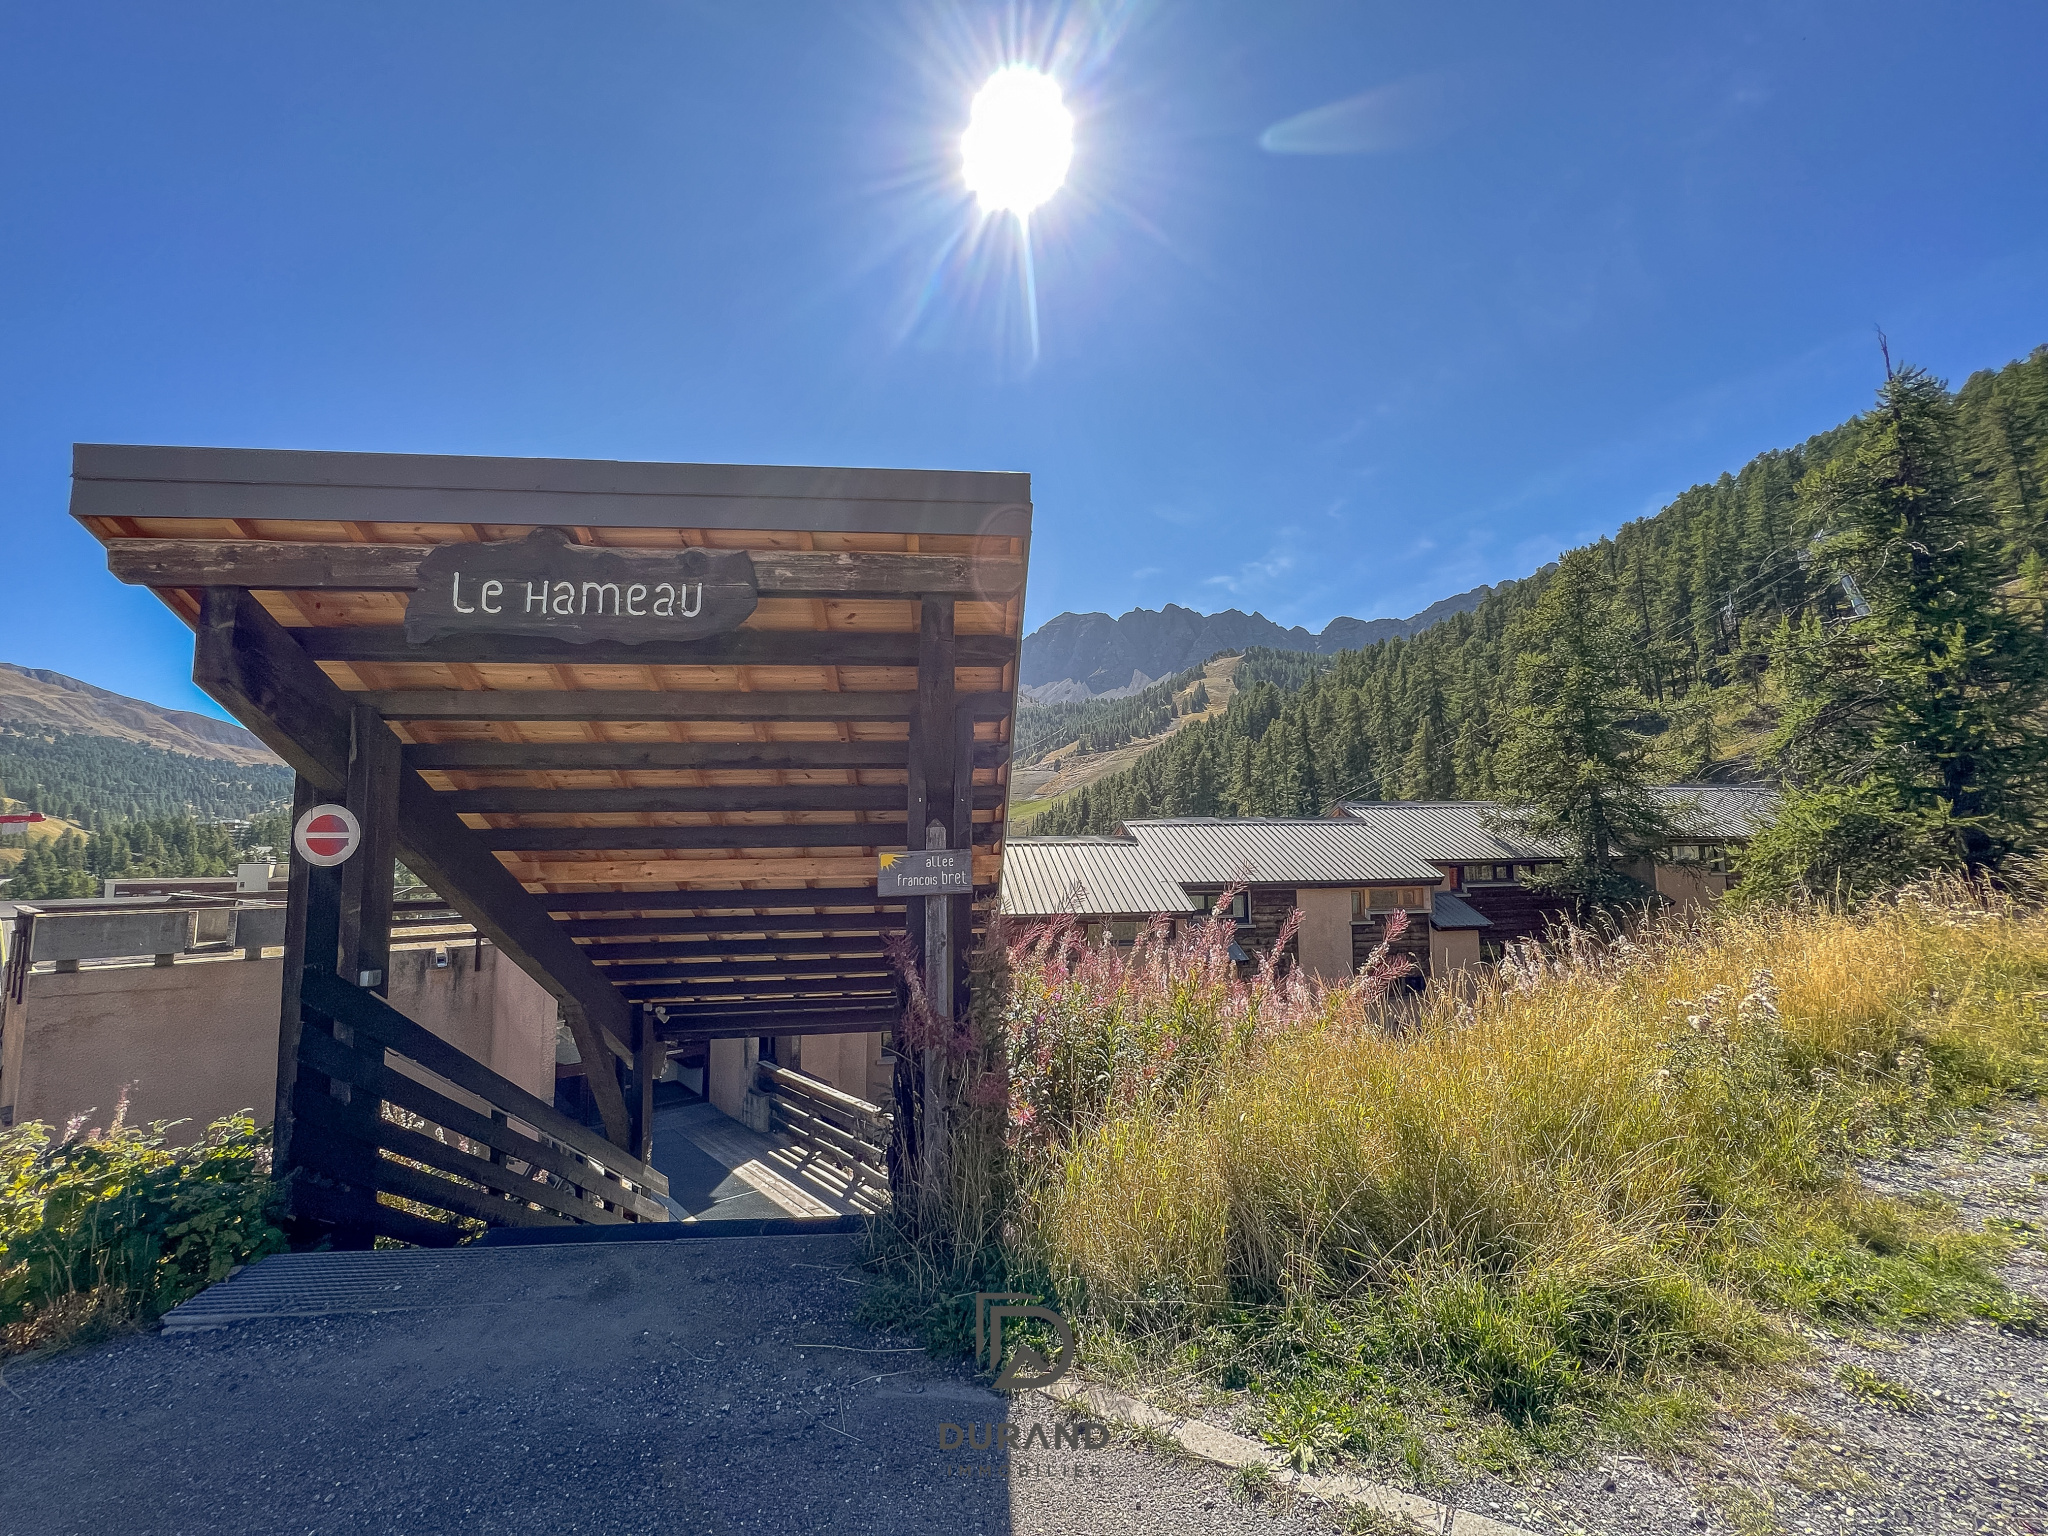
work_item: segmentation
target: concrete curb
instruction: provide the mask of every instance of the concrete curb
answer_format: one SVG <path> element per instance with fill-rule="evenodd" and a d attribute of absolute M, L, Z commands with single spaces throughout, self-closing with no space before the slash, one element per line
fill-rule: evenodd
<path fill-rule="evenodd" d="M 1138 1399 L 1100 1387 L 1063 1380 L 1039 1390 L 1054 1399 L 1085 1406 L 1094 1417 L 1144 1428 L 1169 1436 L 1192 1456 L 1232 1469 L 1264 1464 L 1278 1481 L 1296 1493 L 1318 1501 L 1362 1506 L 1391 1517 L 1408 1519 L 1429 1536 L 1529 1536 L 1522 1528 L 1348 1474 L 1301 1474 L 1288 1470 L 1269 1446 L 1198 1421 L 1183 1419 Z"/>

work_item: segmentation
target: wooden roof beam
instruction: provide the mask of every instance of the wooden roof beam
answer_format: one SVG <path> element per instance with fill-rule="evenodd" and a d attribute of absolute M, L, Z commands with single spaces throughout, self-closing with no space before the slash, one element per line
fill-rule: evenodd
<path fill-rule="evenodd" d="M 440 797 L 453 811 L 486 814 L 593 814 L 802 811 L 901 811 L 905 794 L 901 785 L 825 785 L 737 785 L 716 787 L 551 789 L 539 788 L 503 788 L 444 791 Z M 976 809 L 994 809 L 1004 804 L 1005 792 L 1000 786 L 983 786 L 974 793 Z"/>
<path fill-rule="evenodd" d="M 749 1037 L 765 1034 L 784 1037 L 889 1031 L 900 1023 L 900 1019 L 887 1010 L 865 1009 L 815 1014 L 785 1010 L 758 1014 L 708 1014 L 686 1022 L 678 1017 L 659 1027 L 660 1038 L 672 1043 L 693 1043 L 717 1039 Z"/>
<path fill-rule="evenodd" d="M 563 1004 L 585 1061 L 605 1060 L 608 1049 L 630 1054 L 630 1006 L 508 871 L 472 838 L 476 836 L 416 773 L 401 772 L 395 845 L 400 859 Z M 341 792 L 347 772 L 351 699 L 318 668 L 246 590 L 217 586 L 204 593 L 195 645 L 194 682 L 326 794 Z M 622 1146 L 628 1130 L 624 1099 L 613 1076 L 598 1071 L 590 1082 L 610 1139 Z"/>
<path fill-rule="evenodd" d="M 509 769 L 538 771 L 659 771 L 716 769 L 744 771 L 851 769 L 903 769 L 907 763 L 908 742 L 900 741 L 565 743 L 476 742 L 411 744 L 403 748 L 406 766 L 420 770 Z M 1001 768 L 1010 758 L 1006 743 L 977 743 L 975 754 L 976 768 Z"/>
<path fill-rule="evenodd" d="M 918 696 L 912 692 L 759 691 L 751 692 L 598 689 L 526 690 L 404 689 L 370 691 L 356 696 L 390 719 L 408 721 L 713 721 L 804 722 L 909 720 Z M 960 706 L 979 718 L 1007 718 L 1013 701 L 1007 692 L 958 694 Z"/>
<path fill-rule="evenodd" d="M 821 978 L 843 978 L 866 985 L 874 978 L 886 980 L 897 973 L 887 957 L 797 960 L 739 958 L 725 963 L 673 964 L 664 969 L 657 966 L 615 971 L 611 977 L 618 985 L 673 984 L 688 987 L 710 986 L 727 990 L 758 990 L 773 983 Z"/>
<path fill-rule="evenodd" d="M 802 909 L 807 919 L 811 908 L 845 906 L 905 908 L 905 897 L 880 898 L 873 886 L 824 888 L 665 890 L 542 894 L 537 900 L 551 911 L 566 912 L 600 910 L 689 912 L 727 908 L 750 910 Z"/>
<path fill-rule="evenodd" d="M 352 626 L 296 629 L 293 636 L 314 660 L 359 663 L 415 662 L 485 664 L 558 662 L 583 665 L 915 667 L 918 637 L 913 633 L 741 629 L 699 640 L 579 643 L 535 637 L 509 642 L 502 637 L 450 636 L 419 644 L 407 642 L 402 626 Z M 1008 635 L 973 634 L 959 637 L 956 664 L 963 667 L 1003 666 L 1015 658 L 1019 643 Z"/>
<path fill-rule="evenodd" d="M 108 545 L 108 570 L 123 582 L 157 588 L 236 587 L 265 590 L 413 591 L 419 586 L 418 570 L 434 545 L 322 544 L 249 540 L 121 539 Z M 1018 593 L 1024 581 L 1022 560 L 960 555 L 750 550 L 761 595 L 772 597 L 868 597 L 913 598 L 928 594 L 1000 602 Z"/>
<path fill-rule="evenodd" d="M 895 849 L 905 846 L 906 822 L 898 820 L 854 823 L 810 824 L 576 827 L 533 827 L 468 830 L 479 846 L 496 851 L 600 851 L 630 853 L 648 850 L 790 848 L 862 848 Z M 1001 839 L 1001 824 L 986 822 L 975 825 L 975 842 L 989 845 Z"/>
<path fill-rule="evenodd" d="M 640 963 L 665 963 L 671 961 L 701 961 L 715 964 L 748 956 L 770 956 L 782 959 L 829 957 L 876 959 L 885 954 L 883 935 L 871 933 L 834 937 L 714 937 L 680 942 L 668 939 L 583 945 L 585 955 L 602 966 L 605 962 Z"/>
<path fill-rule="evenodd" d="M 557 925 L 574 937 L 625 939 L 637 937 L 664 938 L 700 934 L 762 935 L 843 932 L 899 932 L 905 929 L 906 919 L 903 913 L 885 914 L 847 914 L 815 917 L 797 916 L 764 917 L 740 915 L 709 917 L 669 917 L 567 920 Z M 536 899 L 549 906 L 561 898 L 544 896 Z"/>

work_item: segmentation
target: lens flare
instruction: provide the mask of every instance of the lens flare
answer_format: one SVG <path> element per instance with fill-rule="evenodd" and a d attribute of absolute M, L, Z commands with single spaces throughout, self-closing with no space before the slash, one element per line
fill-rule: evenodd
<path fill-rule="evenodd" d="M 1014 65 L 995 72 L 975 96 L 961 146 L 965 180 L 984 213 L 1008 211 L 1023 219 L 1047 201 L 1063 184 L 1073 156 L 1073 120 L 1056 82 L 1030 66 Z"/>

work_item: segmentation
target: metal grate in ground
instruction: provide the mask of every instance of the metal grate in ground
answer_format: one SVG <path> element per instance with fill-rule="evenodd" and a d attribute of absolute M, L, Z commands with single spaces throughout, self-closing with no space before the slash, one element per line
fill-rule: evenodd
<path fill-rule="evenodd" d="M 548 1300 L 573 1294 L 576 1284 L 558 1265 L 547 1263 L 547 1248 L 525 1248 L 449 1251 L 413 1249 L 285 1254 L 263 1259 L 165 1314 L 161 1325 L 166 1333 L 190 1332 L 253 1319 L 330 1316 Z"/>

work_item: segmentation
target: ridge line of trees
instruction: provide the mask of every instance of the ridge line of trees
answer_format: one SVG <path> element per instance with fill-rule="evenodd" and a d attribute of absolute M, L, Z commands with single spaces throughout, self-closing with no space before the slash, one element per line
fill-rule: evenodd
<path fill-rule="evenodd" d="M 1954 395 L 1912 369 L 1889 373 L 1878 408 L 1794 448 L 1768 452 L 1563 560 L 1598 572 L 1630 699 L 1625 725 L 1647 748 L 1642 771 L 1669 782 L 1782 776 L 1796 788 L 1825 758 L 1839 775 L 1862 764 L 1838 735 L 1827 760 L 1801 701 L 1816 671 L 1871 650 L 1888 614 L 1967 588 L 1916 642 L 1920 685 L 1893 676 L 1886 688 L 1985 714 L 1965 697 L 1998 670 L 1982 659 L 2040 631 L 2040 612 L 1997 620 L 2002 591 L 2041 592 L 2048 553 L 2048 346 L 2021 361 L 1974 375 Z M 1035 835 L 1103 833 L 1127 818 L 1168 815 L 1320 816 L 1338 799 L 1492 799 L 1527 779 L 1526 766 L 1503 761 L 1530 619 L 1564 564 L 1500 586 L 1477 607 L 1423 633 L 1324 658 L 1283 683 L 1254 669 L 1222 715 L 1191 723 L 1132 765 L 1068 796 L 1035 819 Z M 1909 405 L 1943 493 L 1941 573 L 1877 606 L 1869 586 L 1886 581 L 1873 531 L 1843 543 L 1842 477 L 1856 464 L 1866 498 L 1896 479 L 1898 411 Z M 1974 682 L 1936 663 L 1962 612 L 1980 663 Z M 1898 796 L 1916 773 L 1915 804 L 1931 804 L 1922 763 L 1870 792 Z M 2012 708 L 2030 710 L 2026 664 L 2000 675 Z M 1724 737 L 1733 714 L 1761 751 L 1730 758 Z M 1989 859 L 2026 842 L 2016 824 L 1977 851 Z M 1874 529 L 1925 487 L 1868 512 Z M 1931 847 L 1894 827 L 1911 863 Z M 1854 634 L 1833 652 L 1815 651 L 1812 636 Z M 1970 845 L 1962 824 L 1977 814 L 1965 796 L 1951 831 Z M 1885 725 L 1896 758 L 1907 724 Z M 1874 731 L 1867 699 L 1859 730 Z"/>

